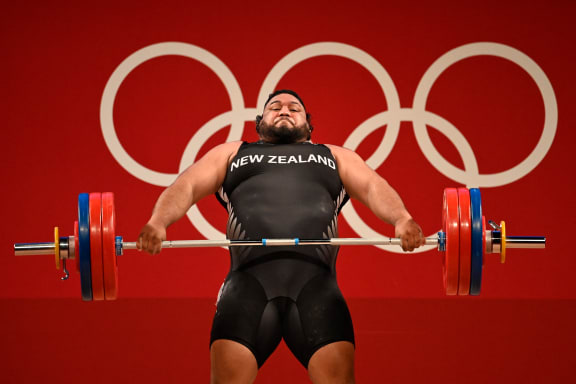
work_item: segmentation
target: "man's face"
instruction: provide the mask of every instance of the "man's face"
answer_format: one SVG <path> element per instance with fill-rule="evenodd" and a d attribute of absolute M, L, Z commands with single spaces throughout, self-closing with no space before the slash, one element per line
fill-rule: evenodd
<path fill-rule="evenodd" d="M 289 94 L 279 94 L 270 100 L 266 106 L 262 115 L 262 119 L 259 125 L 259 132 L 260 138 L 264 141 L 274 143 L 289 143 L 302 142 L 307 140 L 310 132 L 305 110 L 297 98 Z"/>

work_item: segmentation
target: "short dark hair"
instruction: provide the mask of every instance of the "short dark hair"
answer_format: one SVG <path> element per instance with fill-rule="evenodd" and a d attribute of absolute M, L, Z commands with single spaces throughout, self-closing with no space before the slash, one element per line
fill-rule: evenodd
<path fill-rule="evenodd" d="M 280 89 L 282 90 L 277 90 L 269 95 L 269 96 L 264 105 L 264 109 L 266 106 L 272 98 L 280 94 L 289 94 L 297 98 L 304 108 L 305 109 L 306 109 L 305 105 L 300 97 L 295 91 L 287 89 Z"/>
<path fill-rule="evenodd" d="M 295 91 L 288 89 L 282 89 L 272 92 L 269 96 L 265 103 L 263 109 L 269 103 L 271 99 L 280 94 L 289 94 L 295 97 L 299 101 L 306 111 L 306 108 L 306 107 L 301 98 Z M 306 119 L 310 129 L 310 133 L 314 129 L 311 123 L 311 113 L 306 112 Z M 259 124 L 262 119 L 262 115 L 257 115 L 255 120 L 256 126 L 256 130 L 259 134 Z M 309 135 L 308 140 L 311 139 Z"/>

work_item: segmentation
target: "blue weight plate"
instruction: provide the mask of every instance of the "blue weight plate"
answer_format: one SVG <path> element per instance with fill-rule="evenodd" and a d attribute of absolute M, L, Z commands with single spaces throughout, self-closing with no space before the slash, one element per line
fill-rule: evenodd
<path fill-rule="evenodd" d="M 78 199 L 78 227 L 79 249 L 79 256 L 81 288 L 82 298 L 85 301 L 92 301 L 92 292 L 90 248 L 90 235 L 89 212 L 89 194 L 85 193 L 80 193 Z"/>
<path fill-rule="evenodd" d="M 482 216 L 481 197 L 480 190 L 476 188 L 470 189 L 471 213 L 471 266 L 470 289 L 470 295 L 479 295 L 481 290 L 481 285 L 483 261 L 483 247 L 484 229 L 482 223 Z"/>

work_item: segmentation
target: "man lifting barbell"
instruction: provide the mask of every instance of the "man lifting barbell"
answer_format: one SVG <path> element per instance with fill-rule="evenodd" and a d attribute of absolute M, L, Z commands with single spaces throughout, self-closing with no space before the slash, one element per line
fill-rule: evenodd
<path fill-rule="evenodd" d="M 443 254 L 444 289 L 447 295 L 480 295 L 484 255 L 499 252 L 501 262 L 506 261 L 506 248 L 545 248 L 546 238 L 541 236 L 507 236 L 505 222 L 489 222 L 492 230 L 488 229 L 483 213 L 479 188 L 444 188 L 441 232 L 424 240 L 419 227 L 409 216 L 398 196 L 388 184 L 367 167 L 357 155 L 342 148 L 312 144 L 309 140 L 312 129 L 302 101 L 295 92 L 283 90 L 272 94 L 266 103 L 263 116 L 256 117 L 261 140 L 257 143 L 229 143 L 217 147 L 189 169 L 162 195 L 138 242 L 125 242 L 115 231 L 114 193 L 79 193 L 78 198 L 78 220 L 74 224 L 74 236 L 60 237 L 58 227 L 54 227 L 54 242 L 14 243 L 15 256 L 53 255 L 58 270 L 64 269 L 63 281 L 68 279 L 67 260 L 75 259 L 80 278 L 81 297 L 84 301 L 115 300 L 118 295 L 117 257 L 127 250 L 140 248 L 156 254 L 161 248 L 206 247 L 231 247 L 232 266 L 220 293 L 211 336 L 212 382 L 252 382 L 262 364 L 283 338 L 297 358 L 306 366 L 314 382 L 353 382 L 354 334 L 347 306 L 338 288 L 334 268 L 338 245 L 359 245 L 400 246 L 409 251 L 424 243 L 437 246 Z M 228 240 L 164 240 L 167 226 L 181 217 L 194 202 L 218 190 L 217 195 L 229 212 Z M 398 238 L 338 238 L 337 216 L 349 193 L 364 202 L 385 221 L 395 224 Z"/>
<path fill-rule="evenodd" d="M 394 189 L 355 153 L 337 146 L 314 144 L 310 141 L 312 129 L 309 115 L 300 97 L 291 90 L 279 90 L 270 95 L 255 125 L 260 139 L 257 143 L 230 142 L 217 146 L 185 171 L 159 197 L 149 221 L 142 229 L 136 247 L 155 255 L 161 251 L 167 227 L 183 217 L 190 207 L 204 197 L 215 193 L 228 211 L 227 237 L 232 240 L 246 240 L 266 238 L 330 239 L 338 236 L 337 215 L 349 196 L 366 205 L 377 217 L 394 226 L 404 251 L 411 251 L 425 243 L 421 228 L 412 218 Z M 211 334 L 211 383 L 252 383 L 258 371 L 283 338 L 292 352 L 307 369 L 313 383 L 354 383 L 354 334 L 350 314 L 336 282 L 335 266 L 338 247 L 327 245 L 302 247 L 231 247 L 231 269 L 220 291 Z"/>

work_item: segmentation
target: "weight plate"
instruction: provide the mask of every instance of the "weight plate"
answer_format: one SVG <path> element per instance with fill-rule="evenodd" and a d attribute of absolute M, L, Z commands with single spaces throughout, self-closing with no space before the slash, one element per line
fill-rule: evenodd
<path fill-rule="evenodd" d="M 458 206 L 458 193 L 456 188 L 447 188 L 444 190 L 443 207 L 443 215 L 442 226 L 443 230 L 446 235 L 446 247 L 443 267 L 444 277 L 444 284 L 446 295 L 456 295 L 458 292 L 459 268 L 459 229 Z"/>
<path fill-rule="evenodd" d="M 501 262 L 502 264 L 505 263 L 506 257 L 506 245 L 507 247 L 506 240 L 506 226 L 505 221 L 501 221 L 500 225 L 501 229 L 501 246 L 500 250 Z"/>
<path fill-rule="evenodd" d="M 80 272 L 79 251 L 79 247 L 78 226 L 78 221 L 75 221 L 74 224 L 74 257 L 77 271 Z"/>
<path fill-rule="evenodd" d="M 117 260 L 115 250 L 115 219 L 114 196 L 112 192 L 102 193 L 102 224 L 103 246 L 103 257 L 105 297 L 106 300 L 115 300 L 117 296 L 118 279 Z"/>
<path fill-rule="evenodd" d="M 471 272 L 470 295 L 479 295 L 481 290 L 481 280 L 482 278 L 484 235 L 482 220 L 482 216 L 481 197 L 480 190 L 476 188 L 470 189 L 471 211 L 471 263 Z"/>
<path fill-rule="evenodd" d="M 104 300 L 104 292 L 102 252 L 102 198 L 101 193 L 90 193 L 89 197 L 90 203 L 90 255 L 91 265 L 92 287 L 93 300 Z"/>
<path fill-rule="evenodd" d="M 91 301 L 92 299 L 91 264 L 90 257 L 90 236 L 89 213 L 89 194 L 85 193 L 80 193 L 78 199 L 78 223 L 79 253 L 80 274 L 82 299 L 85 301 Z"/>
<path fill-rule="evenodd" d="M 59 229 L 58 227 L 54 227 L 54 236 L 55 240 L 54 241 L 55 259 L 56 269 L 60 271 L 61 266 L 60 259 L 60 252 L 59 233 Z"/>
<path fill-rule="evenodd" d="M 471 234 L 470 211 L 470 194 L 468 188 L 458 188 L 459 210 L 459 220 L 460 218 L 459 235 L 460 245 L 459 249 L 460 261 L 459 271 L 460 273 L 459 278 L 458 295 L 469 295 L 470 287 L 471 259 Z"/>

